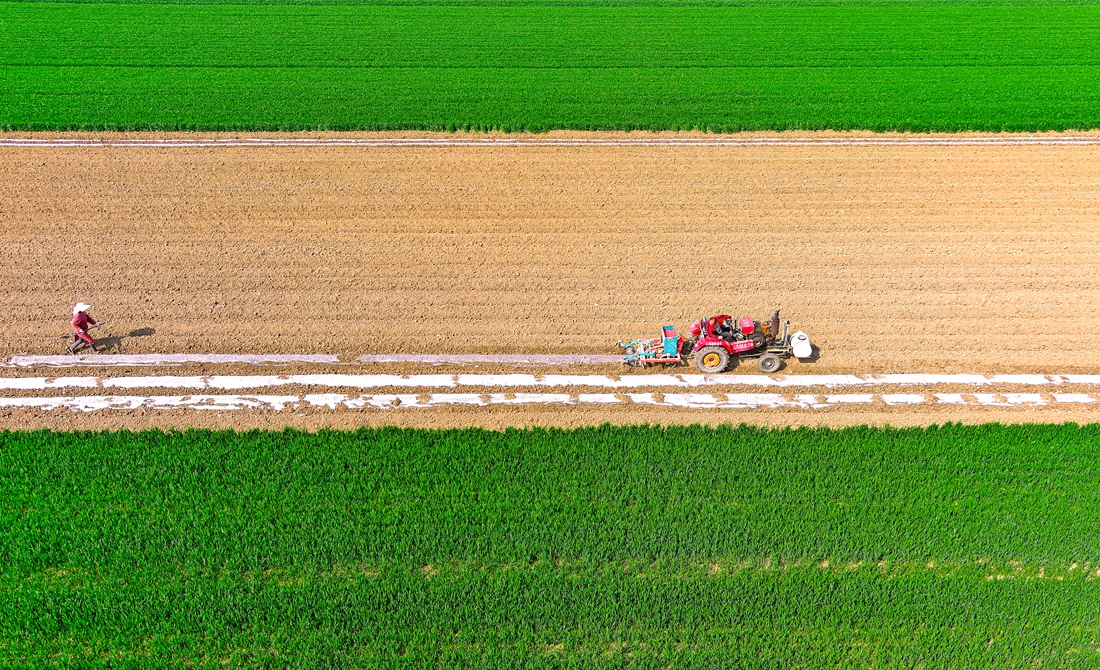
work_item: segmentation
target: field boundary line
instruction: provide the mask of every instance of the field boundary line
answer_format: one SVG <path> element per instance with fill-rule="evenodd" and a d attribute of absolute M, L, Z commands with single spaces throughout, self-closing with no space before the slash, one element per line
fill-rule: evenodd
<path fill-rule="evenodd" d="M 586 138 L 535 137 L 491 138 L 437 137 L 433 138 L 276 138 L 254 137 L 222 138 L 168 138 L 160 139 L 138 138 L 60 138 L 0 137 L 0 147 L 83 148 L 141 147 L 147 148 L 290 147 L 410 147 L 642 147 L 657 146 L 680 147 L 800 147 L 923 146 L 1100 146 L 1100 135 L 997 134 L 965 136 L 912 134 L 897 136 L 822 137 L 722 137 Z"/>

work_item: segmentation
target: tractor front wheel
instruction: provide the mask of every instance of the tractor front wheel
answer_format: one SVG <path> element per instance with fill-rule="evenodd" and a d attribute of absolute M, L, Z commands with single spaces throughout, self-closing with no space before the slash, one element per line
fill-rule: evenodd
<path fill-rule="evenodd" d="M 766 374 L 774 373 L 779 370 L 782 364 L 781 359 L 777 355 L 768 353 L 761 357 L 758 361 L 758 367 L 760 371 Z"/>
<path fill-rule="evenodd" d="M 698 370 L 704 373 L 716 373 L 724 371 L 729 366 L 729 354 L 727 350 L 721 347 L 715 347 L 705 347 L 696 352 L 694 360 L 695 365 Z"/>

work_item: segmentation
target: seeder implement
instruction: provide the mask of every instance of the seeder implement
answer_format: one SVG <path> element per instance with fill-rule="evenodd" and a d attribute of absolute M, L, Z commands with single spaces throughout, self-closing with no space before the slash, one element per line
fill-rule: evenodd
<path fill-rule="evenodd" d="M 680 351 L 683 344 L 683 338 L 677 335 L 675 327 L 665 325 L 662 329 L 662 336 L 658 338 L 635 340 L 625 345 L 620 339 L 619 344 L 624 350 L 623 364 L 640 367 L 651 365 L 678 365 L 684 361 Z"/>

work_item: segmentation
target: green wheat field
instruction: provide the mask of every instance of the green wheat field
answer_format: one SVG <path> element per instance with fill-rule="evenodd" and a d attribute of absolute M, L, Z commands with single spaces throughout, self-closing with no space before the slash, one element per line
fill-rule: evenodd
<path fill-rule="evenodd" d="M 574 430 L 461 430 L 365 429 L 353 432 L 0 433 L 0 667 L 156 667 L 799 668 L 1097 667 L 1100 646 L 1100 426 L 949 426 L 924 429 L 809 429 L 602 427 Z"/>
<path fill-rule="evenodd" d="M 667 6 L 599 1 L 586 6 L 525 0 L 516 4 L 458 0 L 435 4 L 296 5 L 290 4 L 0 3 L 0 128 L 11 130 L 208 130 L 395 129 L 541 131 L 555 129 L 740 130 L 847 129 L 927 131 L 1031 131 L 1097 128 L 1100 124 L 1100 9 L 1096 4 L 1031 3 L 993 4 L 939 2 L 730 4 L 671 3 Z"/>

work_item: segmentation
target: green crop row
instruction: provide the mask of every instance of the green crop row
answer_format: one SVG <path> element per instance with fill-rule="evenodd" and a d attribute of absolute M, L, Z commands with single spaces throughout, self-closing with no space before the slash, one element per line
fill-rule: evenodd
<path fill-rule="evenodd" d="M 277 6 L 0 3 L 0 129 L 504 129 L 701 129 L 724 131 L 775 129 L 1037 130 L 1100 127 L 1100 7 L 1093 5 L 960 6 L 921 2 L 887 5 L 705 7 L 437 6 Z"/>
<path fill-rule="evenodd" d="M 602 427 L 576 430 L 284 432 L 0 433 L 0 667 L 208 664 L 263 667 L 1024 667 L 1092 667 L 1100 650 L 1100 486 L 1100 426 L 989 426 L 918 429 L 768 430 L 745 427 Z"/>

